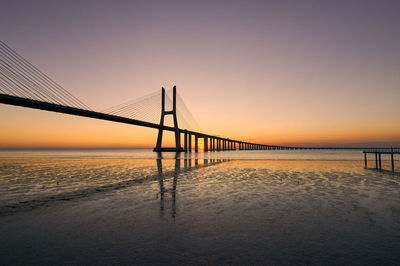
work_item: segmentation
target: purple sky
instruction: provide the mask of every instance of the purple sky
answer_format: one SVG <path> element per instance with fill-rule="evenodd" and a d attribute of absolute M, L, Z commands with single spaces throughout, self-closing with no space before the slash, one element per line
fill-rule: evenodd
<path fill-rule="evenodd" d="M 371 142 L 400 143 L 400 10 L 400 1 L 53 1 L 2 1 L 0 12 L 0 30 L 2 40 L 90 106 L 99 110 L 133 99 L 157 90 L 162 86 L 169 87 L 175 84 L 204 131 L 242 139 L 252 133 L 255 141 L 267 143 L 332 143 Z M 0 117 L 13 117 L 22 123 L 28 113 L 1 106 Z M 33 113 L 45 126 L 55 122 L 47 114 Z M 16 134 L 16 129 L 9 134 Z"/>

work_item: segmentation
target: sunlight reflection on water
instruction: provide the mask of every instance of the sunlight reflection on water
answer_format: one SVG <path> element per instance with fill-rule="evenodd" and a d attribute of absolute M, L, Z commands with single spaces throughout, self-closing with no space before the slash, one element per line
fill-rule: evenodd
<path fill-rule="evenodd" d="M 254 159 L 273 160 L 363 160 L 363 153 L 359 150 L 289 150 L 291 151 L 282 150 L 266 151 L 232 151 L 216 152 L 182 153 L 180 158 L 203 159 L 245 159 L 250 160 Z M 153 152 L 152 149 L 66 149 L 54 150 L 39 149 L 35 150 L 4 150 L 0 151 L 0 157 L 16 157 L 20 158 L 24 157 L 33 158 L 31 157 L 46 158 L 128 158 L 153 159 L 160 158 L 159 154 Z M 175 153 L 163 153 L 162 158 L 174 159 L 176 157 Z"/>

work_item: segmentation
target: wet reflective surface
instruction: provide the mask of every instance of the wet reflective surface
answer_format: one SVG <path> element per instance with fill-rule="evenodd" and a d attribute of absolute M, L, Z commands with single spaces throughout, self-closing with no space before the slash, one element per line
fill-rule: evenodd
<path fill-rule="evenodd" d="M 319 264 L 375 264 L 396 265 L 400 264 L 400 176 L 363 169 L 363 161 L 271 160 L 184 159 L 167 158 L 163 159 L 107 158 L 33 158 L 3 157 L 0 161 L 0 264 L 145 264 L 149 265 L 168 264 Z"/>

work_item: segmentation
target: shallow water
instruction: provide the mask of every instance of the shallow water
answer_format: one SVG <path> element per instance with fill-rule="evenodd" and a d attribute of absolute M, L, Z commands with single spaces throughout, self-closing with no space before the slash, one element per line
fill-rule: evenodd
<path fill-rule="evenodd" d="M 269 160 L 360 160 L 364 158 L 361 150 L 282 150 L 260 151 L 256 150 L 242 151 L 207 152 L 205 153 L 201 151 L 197 153 L 183 153 L 178 156 L 182 159 L 184 158 L 199 159 L 243 159 L 252 160 L 256 159 Z M 121 158 L 158 159 L 156 158 L 173 159 L 176 157 L 176 153 L 156 153 L 149 149 L 32 149 L 28 150 L 2 150 L 0 153 L 0 158 L 5 157 L 30 158 L 34 157 L 41 158 Z"/>
<path fill-rule="evenodd" d="M 230 159 L 221 152 L 218 159 L 171 159 L 169 154 L 166 159 L 117 156 L 84 157 L 79 152 L 74 156 L 23 156 L 1 157 L 0 165 L 0 264 L 145 264 L 149 265 L 168 264 L 319 264 L 374 264 L 399 265 L 400 259 L 400 176 L 363 168 L 363 162 L 359 160 L 319 160 L 305 159 L 269 160 Z"/>

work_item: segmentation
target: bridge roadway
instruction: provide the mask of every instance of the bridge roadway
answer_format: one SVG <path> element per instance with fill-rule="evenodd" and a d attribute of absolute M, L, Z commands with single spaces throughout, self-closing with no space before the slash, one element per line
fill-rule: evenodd
<path fill-rule="evenodd" d="M 88 110 L 62 105 L 35 100 L 14 96 L 4 94 L 0 94 L 0 103 L 31 108 L 73 115 L 97 119 L 152 128 L 157 129 L 161 128 L 165 130 L 175 132 L 175 128 L 168 126 L 161 126 L 158 124 L 142 121 L 124 117 L 89 110 Z M 182 151 L 188 152 L 192 152 L 192 136 L 194 136 L 194 151 L 198 152 L 199 148 L 198 141 L 202 137 L 204 141 L 204 151 L 209 151 L 242 150 L 287 150 L 310 149 L 350 149 L 348 148 L 334 148 L 312 147 L 297 147 L 279 146 L 260 144 L 235 140 L 188 130 L 184 129 L 179 129 L 180 133 L 184 135 L 184 146 Z"/>

